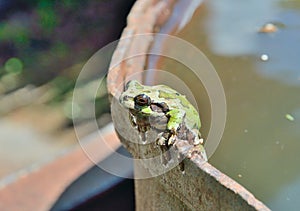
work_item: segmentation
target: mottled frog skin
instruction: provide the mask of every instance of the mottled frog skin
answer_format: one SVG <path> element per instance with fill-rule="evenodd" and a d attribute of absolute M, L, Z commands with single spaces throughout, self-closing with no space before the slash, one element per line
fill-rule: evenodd
<path fill-rule="evenodd" d="M 155 129 L 160 132 L 157 138 L 156 142 L 158 145 L 163 146 L 167 149 L 171 146 L 178 140 L 183 140 L 187 141 L 194 146 L 190 153 L 198 152 L 204 160 L 207 160 L 206 154 L 203 145 L 203 139 L 200 138 L 199 130 L 201 126 L 199 115 L 197 111 L 184 95 L 182 95 L 175 90 L 165 85 L 147 86 L 140 84 L 137 80 L 132 80 L 127 83 L 125 90 L 121 95 L 119 99 L 121 104 L 126 108 L 129 109 L 129 116 L 131 124 L 138 129 L 138 130 L 145 138 L 145 134 L 150 128 Z"/>

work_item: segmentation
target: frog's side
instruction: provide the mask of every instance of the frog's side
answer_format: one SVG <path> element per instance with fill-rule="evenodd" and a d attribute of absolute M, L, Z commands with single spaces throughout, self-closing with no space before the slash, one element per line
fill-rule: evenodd
<path fill-rule="evenodd" d="M 157 139 L 157 144 L 168 148 L 175 143 L 176 139 L 185 140 L 194 145 L 193 152 L 196 151 L 202 156 L 204 160 L 207 160 L 206 154 L 203 145 L 203 139 L 200 139 L 200 135 L 199 130 L 201 126 L 199 115 L 195 108 L 191 105 L 184 95 L 182 95 L 173 89 L 165 85 L 145 86 L 134 80 L 127 82 L 125 91 L 120 95 L 120 103 L 125 107 L 129 109 L 131 124 L 137 127 L 138 131 L 144 134 L 151 128 L 161 131 Z"/>

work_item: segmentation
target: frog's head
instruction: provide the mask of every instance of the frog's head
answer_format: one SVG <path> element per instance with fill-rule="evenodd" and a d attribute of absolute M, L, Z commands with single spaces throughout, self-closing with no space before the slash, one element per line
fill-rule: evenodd
<path fill-rule="evenodd" d="M 152 112 L 150 105 L 151 107 L 151 99 L 148 95 L 144 94 L 150 91 L 138 82 L 134 80 L 133 81 L 129 81 L 126 86 L 126 91 L 123 92 L 120 97 L 120 103 L 125 107 L 132 110 L 143 113 L 144 114 L 151 114 Z"/>
<path fill-rule="evenodd" d="M 123 93 L 120 98 L 120 103 L 127 108 L 145 114 L 149 114 L 149 116 L 152 112 L 150 105 L 151 107 L 151 98 L 145 94 L 142 93 L 134 96 L 127 95 Z"/>

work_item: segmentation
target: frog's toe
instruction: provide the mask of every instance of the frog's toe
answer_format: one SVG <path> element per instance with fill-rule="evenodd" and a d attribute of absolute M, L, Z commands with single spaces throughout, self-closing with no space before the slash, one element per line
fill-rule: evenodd
<path fill-rule="evenodd" d="M 199 146 L 194 146 L 193 148 L 189 150 L 188 155 L 187 157 L 190 158 L 195 155 L 197 154 L 198 155 L 205 161 L 209 160 L 207 158 L 207 157 L 204 147 L 201 145 L 197 145 Z"/>
<path fill-rule="evenodd" d="M 204 143 L 204 139 L 202 138 L 195 138 L 193 142 L 194 146 L 196 146 L 200 144 L 203 144 Z"/>
<path fill-rule="evenodd" d="M 175 143 L 176 139 L 176 135 L 173 134 L 169 137 L 168 142 L 168 146 L 171 146 Z"/>
<path fill-rule="evenodd" d="M 166 145 L 166 141 L 167 139 L 163 136 L 163 132 L 159 134 L 158 133 L 158 138 L 156 140 L 156 144 L 160 146 L 162 146 Z"/>

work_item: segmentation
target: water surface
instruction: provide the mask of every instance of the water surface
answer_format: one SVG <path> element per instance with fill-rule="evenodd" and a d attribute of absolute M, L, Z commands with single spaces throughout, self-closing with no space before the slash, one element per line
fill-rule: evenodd
<path fill-rule="evenodd" d="M 213 0 L 206 2 L 198 9 L 191 22 L 180 32 L 178 36 L 190 42 L 203 51 L 215 67 L 222 81 L 225 91 L 227 102 L 227 121 L 224 135 L 218 148 L 209 161 L 222 171 L 243 185 L 273 210 L 297 210 L 300 206 L 300 167 L 300 73 L 300 16 L 299 1 L 264 1 L 254 0 L 249 2 L 228 0 L 220 1 Z M 181 76 L 193 90 L 200 109 L 203 127 L 202 132 L 206 136 L 210 123 L 210 106 L 205 92 L 193 77 L 186 74 L 185 67 L 175 62 L 166 61 L 162 67 L 169 69 Z M 259 29 L 266 23 L 272 23 L 277 27 L 277 31 L 273 33 L 258 33 Z M 261 59 L 263 54 L 268 59 Z"/>

